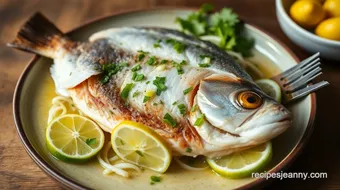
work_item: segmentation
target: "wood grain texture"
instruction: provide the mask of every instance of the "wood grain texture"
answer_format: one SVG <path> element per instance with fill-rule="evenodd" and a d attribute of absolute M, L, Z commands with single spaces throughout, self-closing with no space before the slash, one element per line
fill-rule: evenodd
<path fill-rule="evenodd" d="M 12 40 L 19 28 L 30 15 L 37 11 L 41 11 L 65 32 L 89 20 L 123 10 L 159 6 L 186 6 L 197 7 L 207 1 L 199 0 L 105 0 L 98 1 L 94 0 L 0 0 L 0 91 L 1 95 L 0 104 L 0 189 L 61 189 L 61 185 L 54 181 L 38 168 L 26 153 L 15 130 L 12 112 L 12 98 L 15 85 L 21 73 L 28 62 L 33 56 L 29 54 L 5 47 L 5 43 Z M 339 95 L 340 97 L 340 63 L 324 60 L 323 69 L 324 73 L 322 78 L 329 81 L 332 85 L 318 92 L 317 97 L 318 106 L 314 132 L 305 149 L 290 168 L 290 172 L 328 172 L 328 179 L 287 179 L 274 181 L 267 189 L 340 189 L 340 139 L 340 119 L 338 110 L 340 106 Z M 276 19 L 274 0 L 214 0 L 209 2 L 215 4 L 218 9 L 224 6 L 231 7 L 243 18 L 248 22 L 252 23 L 268 31 L 280 39 L 302 59 L 309 55 L 292 43 L 282 32 Z"/>

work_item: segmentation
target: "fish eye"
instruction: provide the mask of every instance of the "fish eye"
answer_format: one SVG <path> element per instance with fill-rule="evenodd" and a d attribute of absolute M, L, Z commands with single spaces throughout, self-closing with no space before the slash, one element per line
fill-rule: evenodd
<path fill-rule="evenodd" d="M 255 109 L 261 106 L 262 104 L 262 99 L 257 93 L 250 91 L 245 91 L 238 94 L 238 99 L 237 97 L 238 102 L 243 108 L 250 109 Z"/>

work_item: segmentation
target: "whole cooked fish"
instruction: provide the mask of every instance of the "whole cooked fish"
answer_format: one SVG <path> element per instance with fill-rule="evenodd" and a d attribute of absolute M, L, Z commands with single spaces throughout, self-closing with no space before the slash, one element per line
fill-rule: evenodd
<path fill-rule="evenodd" d="M 57 92 L 62 95 L 71 97 L 78 108 L 89 117 L 96 121 L 105 131 L 110 132 L 121 120 L 131 120 L 145 124 L 161 136 L 169 145 L 175 154 L 192 156 L 203 155 L 211 157 L 225 155 L 268 141 L 285 131 L 291 124 L 291 114 L 287 109 L 263 93 L 250 77 L 228 54 L 212 44 L 170 29 L 145 27 L 112 28 L 95 33 L 89 38 L 89 42 L 76 42 L 69 39 L 41 14 L 37 13 L 21 28 L 14 42 L 8 44 L 12 47 L 32 52 L 54 59 L 54 63 L 50 69 L 56 88 Z"/>

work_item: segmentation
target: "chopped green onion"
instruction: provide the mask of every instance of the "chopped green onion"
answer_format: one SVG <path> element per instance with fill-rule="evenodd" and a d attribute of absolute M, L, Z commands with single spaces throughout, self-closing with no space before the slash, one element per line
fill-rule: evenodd
<path fill-rule="evenodd" d="M 176 105 L 178 101 L 175 101 L 175 103 L 174 101 L 172 105 Z"/>
<path fill-rule="evenodd" d="M 135 71 L 133 72 L 140 70 L 141 69 L 141 65 L 140 64 L 136 64 L 135 66 L 131 68 L 131 71 Z"/>
<path fill-rule="evenodd" d="M 139 52 L 139 54 L 137 58 L 138 61 L 142 61 L 145 57 L 147 53 L 148 55 L 148 52 L 145 52 L 141 50 L 137 51 Z"/>
<path fill-rule="evenodd" d="M 132 78 L 134 81 L 142 81 L 144 79 L 144 75 L 142 74 L 138 74 L 135 72 L 134 71 Z"/>
<path fill-rule="evenodd" d="M 161 47 L 160 44 L 161 40 L 159 38 L 156 42 L 156 43 L 153 44 L 154 48 L 160 48 Z"/>
<path fill-rule="evenodd" d="M 164 116 L 163 121 L 164 121 L 170 125 L 174 127 L 177 125 L 176 121 L 172 118 L 170 114 L 166 113 Z"/>
<path fill-rule="evenodd" d="M 150 100 L 151 97 L 149 96 L 144 96 L 143 103 L 145 103 Z"/>
<path fill-rule="evenodd" d="M 183 60 L 178 64 L 181 65 L 186 65 L 187 63 L 187 61 Z"/>
<path fill-rule="evenodd" d="M 130 84 L 126 84 L 126 85 L 123 89 L 120 94 L 121 97 L 125 100 L 128 98 L 129 94 L 129 93 L 132 89 L 134 86 L 134 84 L 132 83 L 128 83 Z"/>
<path fill-rule="evenodd" d="M 189 147 L 187 147 L 186 150 L 187 153 L 191 153 L 192 151 L 193 150 Z"/>
<path fill-rule="evenodd" d="M 196 120 L 194 124 L 194 126 L 201 126 L 203 124 L 205 116 L 205 114 L 201 114 Z"/>
<path fill-rule="evenodd" d="M 166 43 L 171 44 L 177 53 L 182 53 L 185 49 L 186 48 L 185 44 L 182 43 L 176 40 L 172 39 L 168 39 L 167 38 Z"/>
<path fill-rule="evenodd" d="M 96 144 L 96 138 L 89 138 L 87 139 L 86 140 L 86 144 L 88 145 L 92 145 Z"/>
<path fill-rule="evenodd" d="M 101 79 L 101 83 L 104 84 L 108 83 L 112 76 L 116 74 L 120 71 L 125 67 L 129 65 L 128 64 L 127 62 L 123 62 L 121 63 L 113 63 L 103 64 L 101 69 L 103 72 L 103 78 Z"/>
<path fill-rule="evenodd" d="M 161 60 L 160 64 L 165 64 L 169 62 L 169 60 Z"/>
<path fill-rule="evenodd" d="M 133 98 L 139 95 L 141 93 L 137 91 L 136 90 L 133 94 Z"/>
<path fill-rule="evenodd" d="M 198 105 L 196 104 L 191 108 L 191 112 L 195 112 L 197 108 Z"/>
<path fill-rule="evenodd" d="M 210 64 L 205 64 L 201 63 L 200 62 L 199 67 L 206 68 L 206 67 L 210 67 Z"/>
<path fill-rule="evenodd" d="M 193 89 L 193 87 L 190 87 L 188 88 L 183 91 L 184 96 L 185 95 L 192 91 Z"/>
<path fill-rule="evenodd" d="M 176 68 L 178 75 L 180 75 L 184 73 L 184 72 L 183 68 L 179 65 L 177 65 Z"/>
<path fill-rule="evenodd" d="M 146 64 L 150 65 L 154 65 L 156 62 L 157 61 L 155 56 L 151 56 L 146 63 Z"/>
<path fill-rule="evenodd" d="M 181 114 L 184 115 L 186 114 L 186 106 L 183 104 L 181 104 L 177 106 Z"/>
<path fill-rule="evenodd" d="M 156 78 L 153 82 L 153 83 L 157 88 L 156 94 L 159 96 L 161 93 L 161 92 L 166 90 L 167 88 L 165 85 L 166 77 L 156 77 Z"/>
<path fill-rule="evenodd" d="M 151 181 L 150 184 L 153 185 L 156 183 L 161 182 L 162 178 L 158 176 L 152 176 L 150 177 Z"/>
<path fill-rule="evenodd" d="M 146 84 L 149 84 L 150 82 L 151 81 L 147 81 Z"/>

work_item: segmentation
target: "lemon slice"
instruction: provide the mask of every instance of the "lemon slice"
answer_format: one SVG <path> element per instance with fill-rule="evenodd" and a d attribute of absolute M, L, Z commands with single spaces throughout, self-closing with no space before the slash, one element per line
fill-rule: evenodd
<path fill-rule="evenodd" d="M 270 79 L 261 79 L 254 82 L 267 94 L 267 95 L 271 97 L 278 102 L 281 103 L 281 90 L 279 85 L 274 81 Z"/>
<path fill-rule="evenodd" d="M 242 178 L 250 175 L 254 172 L 260 171 L 270 162 L 272 154 L 272 146 L 270 142 L 268 142 L 257 146 L 240 152 L 233 153 L 233 154 L 214 159 L 207 158 L 207 161 L 211 168 L 217 173 L 223 176 L 230 178 Z"/>
<path fill-rule="evenodd" d="M 111 140 L 112 146 L 116 154 L 123 160 L 137 165 L 143 167 L 162 173 L 164 173 L 170 165 L 172 157 L 171 154 L 166 145 L 160 137 L 153 131 L 148 128 L 148 127 L 138 123 L 130 121 L 123 121 L 114 128 L 111 135 Z"/>
<path fill-rule="evenodd" d="M 179 157 L 174 157 L 174 160 L 183 168 L 189 170 L 204 170 L 210 167 L 208 165 L 204 156 L 191 157 L 189 156 L 181 156 Z"/>
<path fill-rule="evenodd" d="M 96 123 L 89 119 L 85 117 L 79 115 L 73 114 L 68 114 L 58 117 L 50 122 L 46 130 L 46 137 L 47 147 L 50 153 L 55 157 L 60 160 L 68 162 L 83 162 L 87 161 L 96 155 L 100 151 L 104 144 L 104 134 L 100 128 Z"/>

